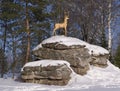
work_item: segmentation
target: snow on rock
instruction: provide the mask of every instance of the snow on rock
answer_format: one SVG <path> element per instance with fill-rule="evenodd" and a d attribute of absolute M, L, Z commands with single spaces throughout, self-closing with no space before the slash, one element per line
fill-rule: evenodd
<path fill-rule="evenodd" d="M 50 43 L 59 42 L 60 44 L 64 44 L 68 46 L 75 45 L 86 45 L 87 43 L 83 41 L 76 38 L 71 37 L 67 37 L 63 35 L 61 36 L 53 36 L 43 41 L 42 44 Z"/>
<path fill-rule="evenodd" d="M 40 44 L 36 46 L 33 50 L 33 51 L 36 50 L 37 50 L 42 47 L 41 42 Z"/>
<path fill-rule="evenodd" d="M 95 56 L 102 55 L 109 54 L 108 50 L 107 50 L 102 47 L 95 45 L 91 45 L 89 44 L 85 47 L 89 49 L 89 53 L 95 55 Z"/>
<path fill-rule="evenodd" d="M 43 67 L 48 66 L 53 66 L 64 65 L 64 64 L 68 65 L 69 68 L 70 64 L 66 61 L 62 60 L 41 60 L 39 61 L 35 61 L 26 63 L 23 68 L 26 67 L 32 67 L 39 66 Z"/>
<path fill-rule="evenodd" d="M 78 45 L 84 46 L 88 49 L 90 54 L 96 55 L 100 55 L 109 54 L 108 50 L 105 49 L 101 47 L 94 45 L 92 45 L 79 39 L 71 37 L 67 37 L 62 35 L 63 36 L 53 36 L 49 38 L 44 40 L 45 41 L 41 41 L 43 42 L 41 43 L 36 47 L 32 50 L 37 50 L 42 47 L 42 44 L 52 43 L 56 43 L 63 44 L 67 46 Z"/>

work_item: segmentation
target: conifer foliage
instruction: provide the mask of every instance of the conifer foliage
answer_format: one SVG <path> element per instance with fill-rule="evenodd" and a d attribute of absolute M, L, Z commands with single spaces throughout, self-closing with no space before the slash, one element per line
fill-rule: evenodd
<path fill-rule="evenodd" d="M 114 61 L 114 64 L 120 68 L 120 44 L 117 48 Z"/>

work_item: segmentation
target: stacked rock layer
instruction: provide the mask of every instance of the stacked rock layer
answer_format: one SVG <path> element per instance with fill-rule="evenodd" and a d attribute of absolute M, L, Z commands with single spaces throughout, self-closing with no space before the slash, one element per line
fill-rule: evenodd
<path fill-rule="evenodd" d="M 72 70 L 76 73 L 81 75 L 85 75 L 89 69 L 90 64 L 91 65 L 104 68 L 105 67 L 107 67 L 107 63 L 109 56 L 109 55 L 108 51 L 103 48 L 99 47 L 100 46 L 91 45 L 85 42 L 75 38 L 68 37 L 62 36 L 55 37 L 57 36 L 47 39 L 47 42 L 44 41 L 33 50 L 33 54 L 38 58 L 36 59 L 43 60 L 52 60 L 56 61 L 61 60 L 67 61 L 70 65 L 70 67 L 67 67 L 69 66 L 65 64 L 54 66 L 50 65 L 45 67 L 38 66 L 30 67 L 28 66 L 23 68 L 22 75 L 22 79 L 27 82 L 31 82 L 44 84 L 57 85 L 66 85 L 70 79 L 70 76 L 72 72 Z M 57 41 L 53 39 L 58 39 Z M 69 45 L 66 44 L 68 43 Z M 78 44 L 73 44 L 76 43 Z M 70 68 L 71 66 L 71 70 Z"/>
<path fill-rule="evenodd" d="M 27 65 L 29 66 L 24 66 L 22 71 L 21 76 L 24 82 L 37 83 L 51 85 L 59 85 L 63 86 L 61 85 L 66 85 L 70 79 L 71 78 L 70 76 L 72 72 L 72 71 L 66 63 L 62 63 L 64 64 L 52 65 L 42 66 L 42 64 L 38 66 L 39 65 L 35 66 L 33 66 Z M 42 60 L 40 62 L 48 62 L 50 61 Z M 35 63 L 33 62 L 31 62 L 31 65 Z"/>

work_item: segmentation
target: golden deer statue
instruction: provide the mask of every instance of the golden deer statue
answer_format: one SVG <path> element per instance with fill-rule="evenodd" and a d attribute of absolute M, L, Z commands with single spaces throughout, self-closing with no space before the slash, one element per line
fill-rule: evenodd
<path fill-rule="evenodd" d="M 70 16 L 65 14 L 64 21 L 63 23 L 56 23 L 53 30 L 53 35 L 56 35 L 56 30 L 62 28 L 64 28 L 65 34 L 66 36 L 67 34 L 67 22 L 69 18 L 69 17 Z"/>

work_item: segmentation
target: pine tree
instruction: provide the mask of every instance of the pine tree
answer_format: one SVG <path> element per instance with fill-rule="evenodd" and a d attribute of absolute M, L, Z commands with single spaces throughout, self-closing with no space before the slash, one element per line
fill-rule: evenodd
<path fill-rule="evenodd" d="M 45 29 L 45 25 L 46 26 L 49 26 L 48 22 L 43 22 L 45 21 L 45 17 L 47 17 L 47 14 L 44 13 L 46 13 L 45 9 L 47 4 L 47 0 L 22 0 L 19 2 L 20 4 L 23 8 L 20 13 L 21 15 L 21 20 L 19 22 L 21 27 L 19 28 L 22 30 L 21 35 L 22 33 L 21 37 L 22 35 L 21 41 L 22 45 L 20 46 L 22 47 L 21 52 L 24 52 L 22 53 L 21 54 L 25 53 L 23 54 L 26 56 L 22 59 L 24 60 L 23 65 L 29 61 L 31 61 L 31 56 L 32 58 L 31 52 L 31 48 L 33 48 L 33 44 L 34 45 L 38 44 L 38 41 L 42 40 L 43 35 L 46 34 L 47 36 L 47 30 L 46 32 L 47 27 Z"/>
<path fill-rule="evenodd" d="M 25 19 L 26 23 L 26 27 L 27 39 L 27 49 L 25 62 L 26 64 L 29 60 L 30 56 L 30 44 L 31 46 L 30 41 L 30 24 L 29 21 L 30 23 L 29 18 L 28 14 L 29 16 L 28 7 L 28 0 L 25 0 L 25 11 L 26 21 Z"/>
<path fill-rule="evenodd" d="M 11 42 L 13 43 L 14 42 L 10 40 L 14 38 L 12 37 L 15 36 L 16 31 L 15 30 L 15 26 L 17 26 L 18 19 L 20 16 L 19 17 L 19 12 L 21 8 L 20 9 L 20 4 L 19 6 L 15 0 L 1 0 L 0 4 L 1 2 L 0 13 L 0 19 L 2 28 L 1 31 L 3 35 L 2 34 L 1 39 L 3 42 L 3 48 L 2 46 L 4 54 L 6 54 L 6 52 L 7 52 L 9 48 L 14 50 L 15 49 L 11 47 L 14 47 L 8 44 Z M 4 62 L 2 62 L 2 69 L 4 72 L 4 68 L 6 67 L 4 67 L 3 66 L 4 66 L 6 66 L 3 64 L 6 63 L 5 59 L 4 61 L 3 59 Z M 3 74 L 2 75 L 3 77 Z"/>

